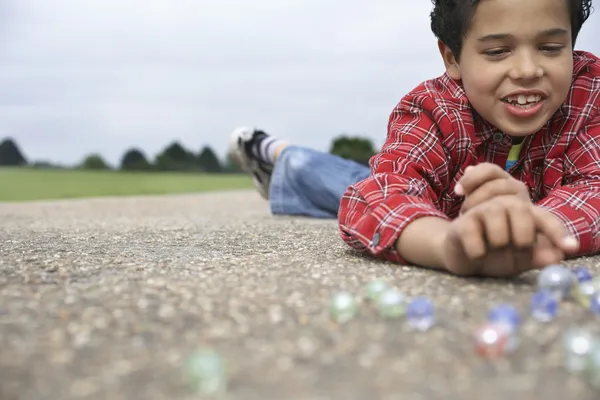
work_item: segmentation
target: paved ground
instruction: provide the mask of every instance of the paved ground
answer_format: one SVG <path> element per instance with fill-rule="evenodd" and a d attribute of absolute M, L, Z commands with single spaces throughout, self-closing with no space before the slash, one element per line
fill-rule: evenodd
<path fill-rule="evenodd" d="M 338 237 L 336 222 L 295 218 L 273 218 L 254 191 L 184 196 L 67 201 L 0 205 L 0 399 L 194 399 L 181 368 L 188 354 L 199 346 L 212 346 L 226 357 L 230 372 L 230 399 L 487 399 L 598 399 L 582 380 L 565 374 L 557 338 L 570 325 L 599 325 L 588 313 L 573 304 L 564 304 L 557 321 L 546 326 L 525 320 L 519 351 L 502 360 L 487 362 L 475 355 L 471 334 L 493 304 L 508 301 L 526 310 L 535 274 L 514 281 L 466 280 L 435 272 L 367 260 L 350 253 Z M 364 284 L 374 277 L 388 278 L 409 296 L 429 295 L 439 308 L 439 326 L 427 333 L 415 334 L 401 321 L 383 321 L 365 304 L 358 319 L 340 328 L 328 321 L 327 304 L 330 294 L 342 289 L 359 293 Z M 600 273 L 596 259 L 581 260 Z"/>

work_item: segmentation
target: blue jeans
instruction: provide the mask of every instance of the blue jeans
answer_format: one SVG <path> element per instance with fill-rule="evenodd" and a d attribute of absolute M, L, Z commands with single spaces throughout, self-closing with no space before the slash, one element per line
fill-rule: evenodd
<path fill-rule="evenodd" d="M 370 176 L 370 168 L 351 160 L 344 159 L 335 155 L 299 146 L 288 146 L 281 153 L 273 169 L 269 192 L 269 199 L 272 215 L 297 215 L 318 218 L 337 218 L 338 211 L 341 199 L 348 187 Z"/>

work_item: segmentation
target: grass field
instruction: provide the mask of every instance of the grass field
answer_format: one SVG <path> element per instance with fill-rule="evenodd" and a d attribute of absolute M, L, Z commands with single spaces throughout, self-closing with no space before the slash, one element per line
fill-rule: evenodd
<path fill-rule="evenodd" d="M 50 170 L 23 168 L 0 168 L 0 202 L 91 197 L 112 196 L 187 193 L 220 190 L 244 189 L 253 187 L 251 179 L 248 175 L 213 174 L 189 173 L 156 173 L 108 171 L 60 170 Z"/>

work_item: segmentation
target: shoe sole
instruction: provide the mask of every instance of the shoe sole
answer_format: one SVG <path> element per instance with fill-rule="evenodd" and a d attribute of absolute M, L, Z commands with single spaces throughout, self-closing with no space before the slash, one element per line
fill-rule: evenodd
<path fill-rule="evenodd" d="M 233 161 L 237 163 L 244 172 L 253 174 L 252 175 L 253 182 L 261 196 L 266 200 L 269 198 L 268 189 L 260 182 L 256 176 L 257 172 L 252 168 L 250 159 L 246 156 L 241 148 L 241 143 L 243 140 L 241 133 L 233 132 L 229 139 L 229 155 Z"/>
<path fill-rule="evenodd" d="M 240 133 L 233 132 L 229 139 L 229 155 L 240 167 L 244 172 L 252 172 L 250 165 L 249 159 L 245 155 L 240 148 L 242 138 Z"/>

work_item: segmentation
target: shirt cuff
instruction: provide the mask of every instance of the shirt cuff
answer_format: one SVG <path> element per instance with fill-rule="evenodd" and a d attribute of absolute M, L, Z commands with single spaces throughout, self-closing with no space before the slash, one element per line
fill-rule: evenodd
<path fill-rule="evenodd" d="M 390 197 L 361 218 L 354 228 L 353 236 L 360 242 L 365 249 L 373 255 L 391 261 L 406 264 L 406 260 L 396 251 L 396 243 L 406 226 L 418 219 L 424 217 L 437 217 L 446 220 L 451 220 L 446 214 L 439 210 L 432 204 L 424 203 L 422 197 L 408 196 L 403 194 Z"/>

